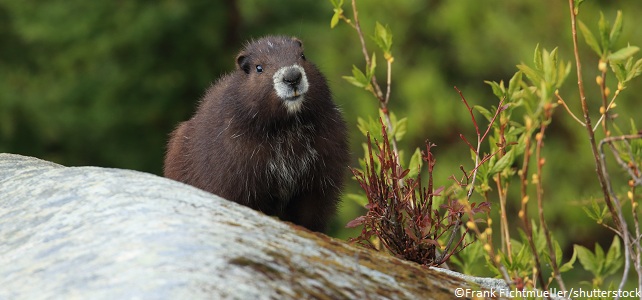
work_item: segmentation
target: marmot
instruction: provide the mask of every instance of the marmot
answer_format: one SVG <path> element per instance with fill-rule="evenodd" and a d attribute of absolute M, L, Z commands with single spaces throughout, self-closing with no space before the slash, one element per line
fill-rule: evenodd
<path fill-rule="evenodd" d="M 296 38 L 280 36 L 268 36 L 248 43 L 236 58 L 236 70 L 222 77 L 208 89 L 196 112 L 190 120 L 181 123 L 170 135 L 164 167 L 165 177 L 186 183 L 263 212 L 300 225 L 314 231 L 324 231 L 337 206 L 349 157 L 346 126 L 339 109 L 332 100 L 327 81 L 314 64 L 308 61 L 304 55 L 302 42 Z"/>

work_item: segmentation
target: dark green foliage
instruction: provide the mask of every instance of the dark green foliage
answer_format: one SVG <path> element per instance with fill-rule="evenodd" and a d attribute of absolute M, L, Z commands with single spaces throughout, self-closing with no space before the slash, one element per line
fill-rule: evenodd
<path fill-rule="evenodd" d="M 231 64 L 234 49 L 223 45 L 237 43 L 237 37 L 222 30 L 232 21 L 225 5 L 208 1 L 177 2 L 173 1 L 142 2 L 138 1 L 9 1 L 0 4 L 3 49 L 0 53 L 0 117 L 1 123 L 0 150 L 39 157 L 70 165 L 86 164 L 136 169 L 159 173 L 167 134 L 179 120 L 185 118 L 204 90 L 223 68 Z"/>

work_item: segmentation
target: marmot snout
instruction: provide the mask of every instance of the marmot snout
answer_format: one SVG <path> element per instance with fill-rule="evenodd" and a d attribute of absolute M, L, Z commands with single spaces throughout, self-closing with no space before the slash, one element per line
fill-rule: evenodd
<path fill-rule="evenodd" d="M 270 36 L 248 43 L 236 58 L 237 69 L 221 78 L 208 89 L 193 118 L 180 124 L 170 136 L 164 169 L 165 176 L 197 187 L 231 200 L 317 231 L 323 231 L 336 209 L 348 160 L 346 127 L 338 108 L 333 102 L 326 80 L 314 64 L 310 63 L 303 54 L 303 45 L 297 38 Z"/>

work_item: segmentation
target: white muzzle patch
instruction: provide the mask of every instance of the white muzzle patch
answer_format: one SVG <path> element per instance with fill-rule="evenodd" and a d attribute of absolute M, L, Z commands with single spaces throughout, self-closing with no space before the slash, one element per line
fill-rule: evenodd
<path fill-rule="evenodd" d="M 305 71 L 300 65 L 294 63 L 294 65 L 283 67 L 276 71 L 273 77 L 273 85 L 276 92 L 277 96 L 281 98 L 289 114 L 290 113 L 295 113 L 299 111 L 303 105 L 304 95 L 308 90 L 309 85 Z"/>

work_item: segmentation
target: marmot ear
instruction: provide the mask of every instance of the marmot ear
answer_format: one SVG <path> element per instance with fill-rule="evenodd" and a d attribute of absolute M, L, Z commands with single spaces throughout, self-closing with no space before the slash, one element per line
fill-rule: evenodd
<path fill-rule="evenodd" d="M 250 66 L 249 57 L 244 53 L 240 53 L 237 57 L 236 59 L 237 67 L 242 70 L 247 74 L 249 74 L 250 70 Z"/>
<path fill-rule="evenodd" d="M 299 45 L 299 47 L 303 48 L 303 44 L 302 41 L 295 37 L 294 37 L 291 39 Z"/>

